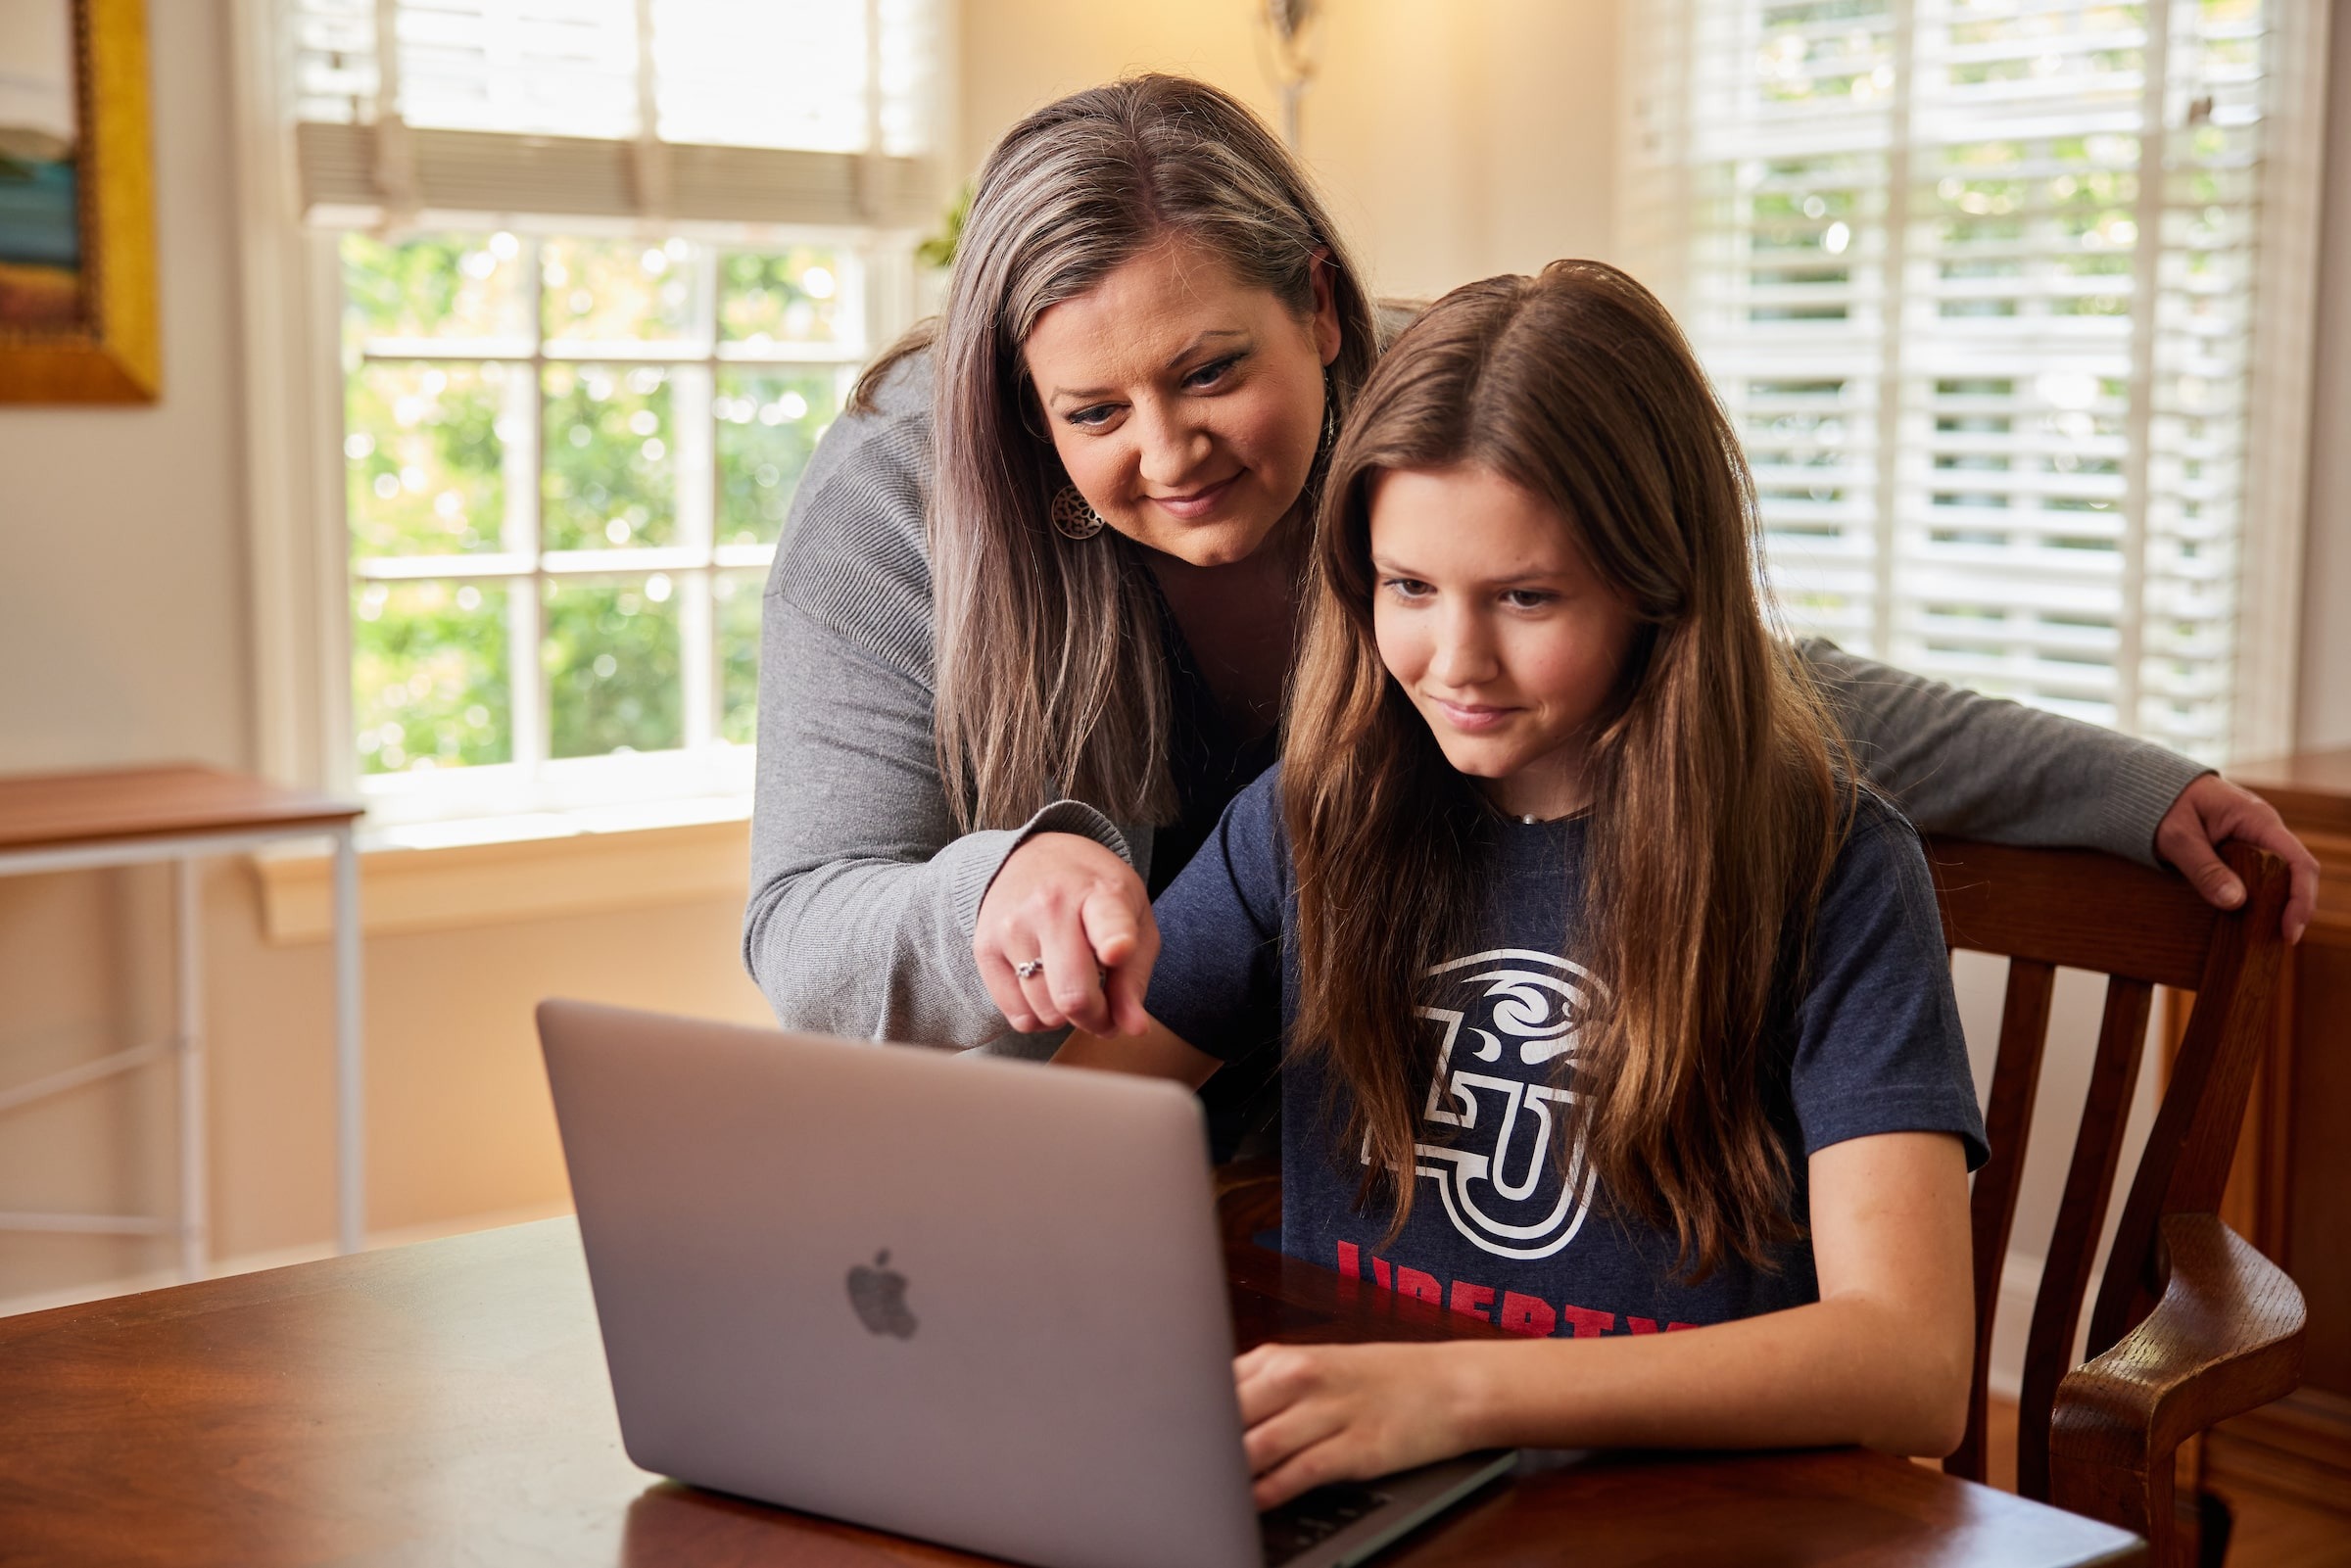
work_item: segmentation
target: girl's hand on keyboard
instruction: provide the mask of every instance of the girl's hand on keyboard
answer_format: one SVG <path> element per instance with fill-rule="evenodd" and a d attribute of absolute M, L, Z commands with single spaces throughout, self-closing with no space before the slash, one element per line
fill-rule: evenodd
<path fill-rule="evenodd" d="M 1389 1344 L 1300 1346 L 1266 1344 L 1236 1358 L 1234 1365 L 1256 1507 L 1267 1509 L 1332 1480 L 1365 1480 L 1451 1456 L 1476 1446 L 1467 1440 L 1467 1396 L 1450 1370 L 1445 1346 Z"/>

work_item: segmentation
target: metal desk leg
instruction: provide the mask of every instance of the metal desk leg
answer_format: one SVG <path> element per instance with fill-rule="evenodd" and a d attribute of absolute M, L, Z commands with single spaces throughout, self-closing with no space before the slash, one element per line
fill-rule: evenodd
<path fill-rule="evenodd" d="M 206 1067 L 203 1031 L 201 922 L 199 863 L 185 854 L 174 861 L 177 1028 L 175 1041 L 178 1070 L 180 1239 L 180 1263 L 183 1276 L 190 1281 L 203 1279 L 209 1271 Z"/>
<path fill-rule="evenodd" d="M 353 832 L 348 827 L 336 833 L 334 855 L 336 1011 L 336 1061 L 338 1249 L 347 1255 L 360 1250 L 364 1243 L 362 1075 L 360 994 L 360 928 L 357 855 Z"/>

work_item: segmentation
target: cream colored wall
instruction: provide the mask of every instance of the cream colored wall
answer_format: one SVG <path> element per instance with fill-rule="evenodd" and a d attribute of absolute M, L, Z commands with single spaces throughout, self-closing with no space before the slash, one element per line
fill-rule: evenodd
<path fill-rule="evenodd" d="M 2344 439 L 2351 430 L 2351 11 L 2337 11 L 2331 27 L 2327 115 L 2313 387 L 2312 441 L 2296 744 L 2309 749 L 2351 746 L 2351 442 Z"/>
<path fill-rule="evenodd" d="M 96 408 L 0 407 L 0 540 L 6 541 L 0 622 L 0 767 L 28 770 L 186 755 L 230 765 L 244 759 L 249 742 L 240 472 L 239 350 L 222 7 L 216 0 L 156 6 L 151 27 L 165 398 L 158 404 Z"/>
<path fill-rule="evenodd" d="M 1435 296 L 1462 282 L 1507 270 L 1530 270 L 1559 256 L 1608 256 L 1612 241 L 1618 0 L 1455 0 L 1441 8 L 1419 0 L 1336 0 L 1327 9 L 1319 76 L 1303 105 L 1303 148 L 1378 290 L 1391 296 Z M 993 141 L 1021 116 L 1062 94 L 1136 70 L 1194 73 L 1223 87 L 1273 119 L 1278 102 L 1261 63 L 1252 0 L 1132 0 L 1114 6 L 1084 0 L 965 0 L 962 24 L 961 146 L 963 167 L 974 170 Z"/>

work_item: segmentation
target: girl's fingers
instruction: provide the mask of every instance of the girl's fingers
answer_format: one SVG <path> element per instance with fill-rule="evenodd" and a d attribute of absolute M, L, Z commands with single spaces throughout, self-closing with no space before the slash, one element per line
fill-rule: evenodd
<path fill-rule="evenodd" d="M 1344 1406 L 1337 1400 L 1309 1398 L 1292 1404 L 1265 1420 L 1248 1427 L 1244 1435 L 1244 1451 L 1252 1476 L 1264 1476 L 1276 1470 L 1293 1456 L 1345 1431 L 1351 1424 Z"/>
<path fill-rule="evenodd" d="M 1252 1485 L 1253 1505 L 1261 1510 L 1276 1507 L 1313 1489 L 1337 1480 L 1356 1479 L 1358 1467 L 1349 1463 L 1344 1438 L 1334 1437 L 1296 1452 L 1269 1472 L 1257 1476 Z"/>
<path fill-rule="evenodd" d="M 1240 1411 L 1245 1428 L 1259 1424 L 1303 1396 L 1307 1388 L 1308 1355 L 1294 1348 L 1269 1343 L 1235 1357 L 1234 1372 Z"/>

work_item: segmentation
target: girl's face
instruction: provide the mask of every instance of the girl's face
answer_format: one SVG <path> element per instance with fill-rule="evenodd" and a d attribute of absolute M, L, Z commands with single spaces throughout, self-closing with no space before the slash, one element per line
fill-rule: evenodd
<path fill-rule="evenodd" d="M 1212 253 L 1176 236 L 1132 257 L 1088 291 L 1041 313 L 1023 352 L 1054 447 L 1071 479 L 1108 525 L 1138 543 L 1199 566 L 1228 565 L 1253 553 L 1297 500 L 1313 463 L 1323 420 L 1323 371 L 1341 346 L 1337 314 L 1325 268 L 1317 267 L 1315 313 L 1302 320 L 1268 290 L 1240 284 Z"/>
<path fill-rule="evenodd" d="M 1514 815 L 1553 818 L 1580 808 L 1588 799 L 1582 772 L 1584 736 L 1612 696 L 1639 623 L 1628 604 L 1597 577 L 1573 542 L 1571 526 L 1552 505 L 1486 468 L 1464 464 L 1440 469 L 1388 471 L 1374 482 L 1368 537 L 1375 575 L 1374 631 L 1382 662 L 1421 714 L 1453 768 L 1481 781 L 1498 807 Z"/>

